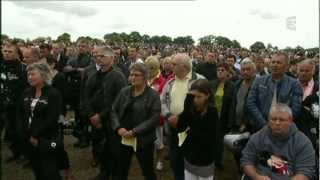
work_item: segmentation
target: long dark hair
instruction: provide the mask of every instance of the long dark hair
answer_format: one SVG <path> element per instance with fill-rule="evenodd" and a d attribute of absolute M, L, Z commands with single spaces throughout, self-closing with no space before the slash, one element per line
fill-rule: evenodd
<path fill-rule="evenodd" d="M 192 84 L 190 90 L 196 90 L 209 96 L 208 101 L 208 106 L 214 106 L 214 105 L 213 88 L 211 83 L 206 79 L 197 79 L 199 80 L 195 80 Z"/>

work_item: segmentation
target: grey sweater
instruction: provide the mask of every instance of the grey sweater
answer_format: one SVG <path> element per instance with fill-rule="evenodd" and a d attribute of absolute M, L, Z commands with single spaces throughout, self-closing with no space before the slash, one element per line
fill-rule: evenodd
<path fill-rule="evenodd" d="M 315 152 L 309 139 L 301 132 L 297 128 L 295 124 L 292 124 L 289 130 L 288 136 L 279 138 L 272 136 L 270 127 L 266 126 L 252 136 L 246 146 L 242 152 L 241 165 L 242 167 L 246 165 L 254 165 L 256 168 L 259 174 L 269 176 L 273 180 L 290 180 L 290 178 L 296 174 L 302 174 L 306 175 L 310 179 L 314 176 L 315 172 Z M 266 164 L 266 162 L 272 154 L 288 162 L 288 169 L 289 175 L 282 175 L 278 173 L 273 169 Z"/>

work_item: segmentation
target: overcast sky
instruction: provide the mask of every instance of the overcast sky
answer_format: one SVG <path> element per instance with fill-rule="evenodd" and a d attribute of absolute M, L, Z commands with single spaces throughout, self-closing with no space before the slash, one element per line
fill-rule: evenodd
<path fill-rule="evenodd" d="M 294 47 L 298 44 L 306 48 L 318 46 L 319 42 L 319 9 L 318 0 L 206 0 L 184 1 L 172 1 L 98 1 L 94 2 L 78 1 L 71 2 L 65 1 L 43 1 L 39 2 L 23 1 L 2 1 L 2 33 L 6 34 L 12 37 L 28 38 L 32 39 L 41 36 L 50 36 L 55 39 L 59 35 L 65 32 L 71 34 L 72 41 L 76 39 L 80 36 L 90 36 L 102 39 L 104 34 L 114 32 L 125 32 L 138 31 L 142 34 L 157 35 L 167 35 L 172 37 L 190 35 L 196 40 L 200 37 L 211 34 L 225 36 L 232 40 L 235 39 L 239 41 L 242 46 L 248 47 L 256 41 L 263 41 L 265 44 L 270 43 L 281 48 L 288 46 Z M 296 16 L 296 30 L 288 30 L 286 23 L 287 17 Z"/>

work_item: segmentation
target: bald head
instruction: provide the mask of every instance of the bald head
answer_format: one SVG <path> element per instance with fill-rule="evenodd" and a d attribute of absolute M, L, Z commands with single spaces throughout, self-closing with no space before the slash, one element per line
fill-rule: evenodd
<path fill-rule="evenodd" d="M 312 81 L 313 76 L 315 73 L 315 64 L 313 60 L 311 59 L 306 59 L 299 63 L 298 64 L 298 78 L 300 82 L 304 86 L 306 86 L 311 79 Z"/>
<path fill-rule="evenodd" d="M 176 54 L 173 58 L 174 63 L 178 64 L 177 63 L 183 66 L 190 71 L 192 67 L 191 58 L 185 53 L 180 53 Z"/>
<path fill-rule="evenodd" d="M 23 59 L 25 63 L 29 65 L 30 64 L 37 62 L 40 60 L 40 49 L 36 47 L 30 47 L 32 48 L 28 48 L 23 51 Z"/>
<path fill-rule="evenodd" d="M 183 53 L 179 53 L 175 55 L 174 56 L 172 61 L 173 67 L 174 65 L 173 69 L 176 76 L 181 79 L 184 79 L 187 75 L 192 69 L 192 66 L 191 59 L 187 54 Z"/>

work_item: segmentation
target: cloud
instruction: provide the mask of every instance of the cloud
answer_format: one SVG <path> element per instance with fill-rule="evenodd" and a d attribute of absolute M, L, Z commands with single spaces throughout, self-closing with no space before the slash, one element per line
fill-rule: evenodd
<path fill-rule="evenodd" d="M 72 4 L 72 5 L 65 2 L 59 1 L 61 2 L 53 2 L 31 1 L 11 1 L 17 6 L 18 6 L 29 9 L 40 9 L 69 14 L 73 14 L 82 17 L 94 16 L 93 15 L 97 14 L 97 10 L 95 8 L 82 6 L 80 5 Z"/>
<path fill-rule="evenodd" d="M 281 17 L 278 15 L 279 14 L 269 12 L 264 12 L 260 14 L 261 18 L 264 19 L 277 19 Z"/>
<path fill-rule="evenodd" d="M 299 3 L 291 3 L 291 0 L 261 0 L 263 1 L 249 0 L 238 1 L 230 0 L 220 1 L 204 0 L 180 3 L 176 1 L 170 2 L 151 1 L 153 2 L 121 1 L 99 1 L 91 2 L 87 1 L 67 2 L 64 1 L 20 2 L 8 0 L 3 2 L 1 14 L 2 16 L 2 32 L 12 37 L 27 38 L 35 38 L 39 36 L 50 36 L 54 38 L 67 31 L 71 36 L 72 40 L 76 40 L 80 36 L 89 36 L 102 38 L 104 34 L 114 32 L 125 32 L 138 31 L 142 34 L 157 35 L 167 35 L 173 37 L 184 35 L 191 35 L 195 40 L 202 36 L 210 34 L 226 36 L 230 39 L 235 39 L 239 41 L 242 46 L 248 47 L 256 41 L 269 42 L 280 47 L 290 46 L 294 47 L 298 44 L 306 48 L 317 46 L 319 37 L 318 33 L 319 29 L 317 25 L 319 21 L 317 14 L 318 10 L 316 1 L 306 1 L 300 0 Z M 285 19 L 291 16 L 297 16 L 297 31 L 288 31 L 285 26 Z"/>
<path fill-rule="evenodd" d="M 276 19 L 280 18 L 280 15 L 278 13 L 264 10 L 258 9 L 252 9 L 249 11 L 250 15 L 257 16 L 258 16 L 263 19 L 269 20 Z"/>
<path fill-rule="evenodd" d="M 256 15 L 260 14 L 260 10 L 256 9 L 251 9 L 250 12 L 251 15 Z"/>
<path fill-rule="evenodd" d="M 112 18 L 114 19 L 113 22 L 107 25 L 104 25 L 105 28 L 110 29 L 114 29 L 115 31 L 119 31 L 125 29 L 129 27 L 129 25 L 123 17 L 119 17 L 120 16 Z"/>

